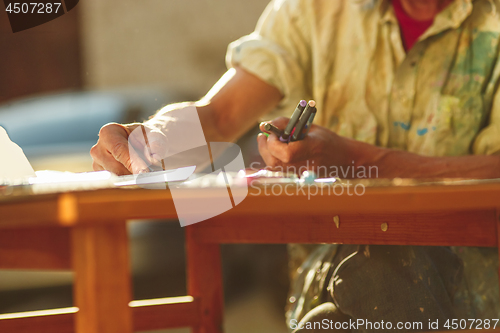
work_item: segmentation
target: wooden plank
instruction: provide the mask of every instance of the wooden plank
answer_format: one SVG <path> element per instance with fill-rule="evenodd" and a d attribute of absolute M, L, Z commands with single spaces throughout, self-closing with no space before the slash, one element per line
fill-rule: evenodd
<path fill-rule="evenodd" d="M 499 257 L 500 259 L 500 208 L 497 208 L 496 213 L 496 226 L 497 228 L 496 233 L 498 245 Z M 500 286 L 500 264 L 499 267 L 499 284 Z"/>
<path fill-rule="evenodd" d="M 197 326 L 200 321 L 199 312 L 200 314 L 200 302 L 196 299 L 188 301 L 181 301 L 184 297 L 173 297 L 160 300 L 163 304 L 134 306 L 133 309 L 134 327 L 134 331 L 143 331 L 158 330 L 168 328 L 191 327 Z M 156 303 L 156 300 L 151 300 L 155 303 Z M 136 303 L 137 301 L 131 302 Z"/>
<path fill-rule="evenodd" d="M 16 197 L 0 197 L 0 228 L 43 226 L 57 225 L 64 226 L 70 226 L 78 224 L 98 223 L 103 220 L 110 221 L 122 221 L 128 219 L 177 218 L 177 216 L 170 192 L 166 190 L 124 189 L 100 189 L 102 190 L 62 193 L 46 195 L 28 195 Z"/>
<path fill-rule="evenodd" d="M 193 225 L 191 229 L 193 239 L 197 242 L 206 243 L 327 243 L 368 244 L 468 246 L 496 247 L 497 243 L 496 219 L 494 210 L 470 211 L 434 213 L 396 214 L 334 214 L 323 216 L 303 215 L 269 215 L 264 218 L 260 217 L 241 217 L 237 219 L 232 219 L 221 216 Z M 339 226 L 333 221 L 336 215 L 338 219 Z M 387 227 L 385 232 L 382 227 L 384 223 Z"/>
<path fill-rule="evenodd" d="M 189 297 L 174 297 L 170 298 L 135 301 L 131 302 L 135 332 L 194 326 L 199 324 L 199 301 Z M 0 315 L 0 332 L 13 333 L 71 333 L 75 332 L 75 319 L 78 315 L 78 308 L 66 308 L 59 309 Z M 190 298 L 187 302 L 185 298 Z"/>
<path fill-rule="evenodd" d="M 75 276 L 74 294 L 75 304 L 80 309 L 75 323 L 77 333 L 132 333 L 133 329 L 131 311 L 128 306 L 131 299 L 130 267 L 126 223 L 116 223 L 74 227 L 72 233 L 72 253 Z"/>
<path fill-rule="evenodd" d="M 317 187 L 306 188 L 284 185 L 274 185 L 270 188 L 250 187 L 247 198 L 235 208 L 223 213 L 224 217 L 253 216 L 281 213 L 285 211 L 291 214 L 300 214 L 306 211 L 319 215 L 354 213 L 368 214 L 382 213 L 436 212 L 441 211 L 494 209 L 500 205 L 500 184 L 495 183 L 477 185 L 455 185 L 367 187 L 363 195 L 353 195 L 352 185 L 350 192 L 346 189 L 343 195 L 335 195 L 333 188 L 323 188 L 323 192 Z M 176 214 L 171 193 L 167 190 L 125 189 L 103 189 L 94 191 L 73 192 L 54 196 L 41 195 L 39 199 L 35 196 L 12 198 L 0 201 L 0 228 L 12 226 L 19 227 L 30 225 L 49 225 L 55 223 L 68 226 L 77 223 L 99 223 L 102 219 L 113 220 L 160 218 L 175 218 Z M 188 189 L 176 196 L 176 200 L 187 200 L 194 202 L 218 195 L 213 189 Z"/>
<path fill-rule="evenodd" d="M 0 202 L 0 226 L 3 228 L 14 228 L 38 226 L 43 226 L 58 225 L 58 211 L 59 209 L 57 200 L 58 196 L 45 196 L 38 198 L 34 197 L 30 197 L 29 200 L 18 201 L 12 200 Z"/>
<path fill-rule="evenodd" d="M 200 320 L 199 325 L 193 328 L 193 333 L 223 333 L 223 286 L 221 269 L 220 246 L 217 244 L 204 244 L 195 242 L 192 236 L 193 225 L 186 227 L 187 272 L 188 280 L 188 293 L 194 297 L 200 300 L 200 309 L 199 314 Z"/>
<path fill-rule="evenodd" d="M 66 308 L 64 309 L 59 309 L 40 311 L 36 311 L 25 313 L 19 313 L 4 315 L 0 315 L 0 332 L 11 333 L 30 333 L 34 332 L 39 333 L 74 333 L 74 328 L 75 314 L 76 308 Z"/>
<path fill-rule="evenodd" d="M 287 213 L 291 215 L 302 214 L 306 211 L 308 214 L 323 215 L 346 213 L 354 214 L 397 213 L 439 212 L 445 211 L 495 209 L 500 203 L 500 184 L 486 184 L 482 185 L 471 185 L 407 186 L 367 187 L 362 195 L 355 195 L 351 185 L 349 194 L 346 188 L 342 195 L 337 195 L 333 187 L 322 189 L 314 186 L 301 188 L 296 186 L 278 185 L 263 188 L 251 187 L 246 199 L 236 207 L 223 214 L 224 217 L 253 216 L 269 214 L 280 214 Z"/>
<path fill-rule="evenodd" d="M 80 223 L 93 223 L 105 220 L 149 219 L 164 218 L 177 218 L 177 216 L 170 191 L 166 190 L 127 189 L 113 189 L 93 192 L 85 192 L 81 193 L 77 196 L 78 212 L 78 218 Z"/>
<path fill-rule="evenodd" d="M 68 270 L 72 269 L 70 251 L 70 231 L 68 228 L 54 227 L 37 227 L 33 228 L 9 229 L 4 229 L 0 231 L 0 269 L 13 269 Z"/>

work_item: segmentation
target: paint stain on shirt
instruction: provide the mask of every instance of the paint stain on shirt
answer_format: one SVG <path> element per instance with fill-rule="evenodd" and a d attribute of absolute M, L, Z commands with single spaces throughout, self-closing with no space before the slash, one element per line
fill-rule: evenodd
<path fill-rule="evenodd" d="M 393 126 L 399 126 L 403 129 L 405 130 L 409 130 L 410 126 L 410 124 L 409 123 L 399 122 L 395 121 L 397 122 L 392 123 L 395 125 Z"/>
<path fill-rule="evenodd" d="M 417 129 L 417 134 L 420 136 L 425 135 L 428 131 L 428 129 L 426 128 L 422 128 L 424 129 Z"/>

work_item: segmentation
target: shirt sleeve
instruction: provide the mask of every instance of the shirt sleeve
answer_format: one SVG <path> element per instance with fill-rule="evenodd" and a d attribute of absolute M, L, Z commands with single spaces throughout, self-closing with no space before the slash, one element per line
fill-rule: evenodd
<path fill-rule="evenodd" d="M 284 115 L 288 116 L 300 99 L 311 98 L 310 88 L 306 82 L 306 77 L 310 71 L 311 64 L 309 38 L 307 38 L 311 29 L 310 22 L 307 22 L 307 17 L 311 17 L 307 12 L 310 8 L 304 4 L 305 0 L 273 0 L 267 7 L 259 20 L 255 31 L 251 34 L 238 39 L 229 45 L 226 60 L 228 68 L 238 66 L 255 75 L 264 81 L 277 88 L 284 96 L 273 116 Z"/>
<path fill-rule="evenodd" d="M 498 88 L 493 97 L 492 104 L 488 125 L 483 129 L 479 133 L 474 141 L 472 148 L 473 154 L 482 155 L 489 155 L 500 154 L 500 91 Z M 500 71 L 500 62 L 496 67 L 495 71 Z"/>

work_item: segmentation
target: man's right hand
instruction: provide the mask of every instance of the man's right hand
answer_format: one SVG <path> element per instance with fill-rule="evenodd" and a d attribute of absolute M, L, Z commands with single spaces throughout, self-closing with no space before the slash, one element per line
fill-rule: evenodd
<path fill-rule="evenodd" d="M 129 149 L 129 144 L 128 140 L 130 133 L 140 125 L 139 123 L 127 124 L 124 125 L 115 123 L 109 123 L 100 129 L 98 142 L 90 150 L 91 157 L 93 158 L 93 168 L 95 171 L 108 170 L 118 175 L 137 174 L 149 171 L 147 163 L 132 149 Z"/>
<path fill-rule="evenodd" d="M 237 139 L 252 127 L 260 117 L 274 109 L 282 98 L 281 94 L 278 89 L 263 81 L 256 76 L 237 67 L 229 70 L 197 105 L 198 114 L 203 130 L 206 142 L 230 142 Z M 136 129 L 142 124 L 136 123 L 123 125 L 115 123 L 107 124 L 101 128 L 98 142 L 90 151 L 93 161 L 94 170 L 108 170 L 118 175 L 135 174 L 149 171 L 148 166 L 155 164 L 167 154 L 170 145 L 163 129 L 164 122 L 160 120 L 156 121 L 157 117 L 168 116 L 170 111 L 174 110 L 178 107 L 186 107 L 186 105 L 171 105 L 164 108 L 154 117 L 143 124 L 150 147 L 144 147 L 143 132 Z M 134 148 L 129 149 L 129 141 Z M 191 128 L 186 128 L 187 132 Z"/>

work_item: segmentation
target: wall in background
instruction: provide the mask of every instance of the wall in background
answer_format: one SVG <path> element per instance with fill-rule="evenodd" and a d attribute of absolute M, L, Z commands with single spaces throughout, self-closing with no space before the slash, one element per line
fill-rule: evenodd
<path fill-rule="evenodd" d="M 81 74 L 79 28 L 79 22 L 78 7 L 61 17 L 34 28 L 15 33 L 12 32 L 3 4 L 0 4 L 0 21 L 0 103 L 9 100 L 19 97 L 53 91 L 82 88 Z"/>
<path fill-rule="evenodd" d="M 203 95 L 225 71 L 225 53 L 229 42 L 253 31 L 259 17 L 269 0 L 137 0 L 86 0 L 80 2 L 81 25 L 83 52 L 83 80 L 85 87 L 96 89 L 132 85 L 150 85 L 162 87 L 178 96 L 197 98 Z"/>
<path fill-rule="evenodd" d="M 253 31 L 259 17 L 270 0 L 105 0 L 84 0 L 75 9 L 59 18 L 37 27 L 13 34 L 5 12 L 0 13 L 0 103 L 25 96 L 71 89 L 104 89 L 128 86 L 149 86 L 163 89 L 175 97 L 195 99 L 202 96 L 225 71 L 225 52 L 230 42 Z"/>

